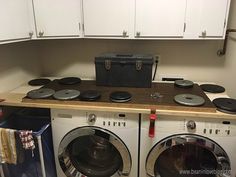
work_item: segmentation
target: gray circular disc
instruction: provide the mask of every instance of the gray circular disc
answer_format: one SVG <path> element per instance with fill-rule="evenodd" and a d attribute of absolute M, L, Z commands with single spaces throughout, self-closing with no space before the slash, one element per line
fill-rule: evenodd
<path fill-rule="evenodd" d="M 176 80 L 175 82 L 175 86 L 183 88 L 189 88 L 193 87 L 194 83 L 192 81 L 186 80 Z"/>
<path fill-rule="evenodd" d="M 32 90 L 27 93 L 27 97 L 34 99 L 47 98 L 53 95 L 55 92 L 53 89 L 43 88 L 38 89 Z"/>
<path fill-rule="evenodd" d="M 80 95 L 80 91 L 71 89 L 66 89 L 58 91 L 52 96 L 56 99 L 59 100 L 71 100 L 76 98 Z"/>
<path fill-rule="evenodd" d="M 204 104 L 205 102 L 204 98 L 201 97 L 196 95 L 190 94 L 178 94 L 180 95 L 176 95 L 174 98 L 175 101 L 180 104 L 188 106 L 200 106 Z"/>

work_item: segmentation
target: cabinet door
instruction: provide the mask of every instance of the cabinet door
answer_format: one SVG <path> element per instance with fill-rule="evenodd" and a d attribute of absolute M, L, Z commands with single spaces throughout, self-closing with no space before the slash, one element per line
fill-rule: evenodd
<path fill-rule="evenodd" d="M 76 37 L 80 36 L 81 32 L 80 33 L 81 21 L 81 1 L 79 0 L 33 0 L 34 5 L 35 17 L 36 25 L 37 37 L 66 37 L 70 36 L 72 37 Z"/>
<path fill-rule="evenodd" d="M 30 39 L 31 36 L 29 34 L 31 30 L 30 29 L 29 7 L 30 0 L 0 0 L 0 41 L 21 40 L 26 39 Z"/>
<path fill-rule="evenodd" d="M 83 0 L 84 25 L 84 33 L 85 37 L 128 37 L 133 33 L 134 19 L 134 11 L 135 1 L 133 0 Z"/>
<path fill-rule="evenodd" d="M 136 0 L 136 18 L 135 33 L 136 37 L 154 37 L 152 38 L 159 37 L 182 37 L 183 35 L 185 18 L 186 6 L 186 0 Z"/>
<path fill-rule="evenodd" d="M 230 1 L 228 0 L 188 0 L 186 16 L 186 32 L 185 37 L 188 38 L 222 38 L 224 34 L 226 23 L 227 14 Z"/>

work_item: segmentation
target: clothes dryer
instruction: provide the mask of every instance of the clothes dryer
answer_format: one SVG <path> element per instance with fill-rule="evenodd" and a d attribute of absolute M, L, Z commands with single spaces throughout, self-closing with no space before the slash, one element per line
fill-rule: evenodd
<path fill-rule="evenodd" d="M 141 120 L 141 131 L 140 164 L 140 177 L 193 177 L 191 176 L 199 177 L 236 177 L 236 122 L 235 120 L 222 120 L 218 118 L 213 119 L 205 118 L 168 116 L 159 116 L 155 123 L 155 134 L 153 138 L 149 138 L 149 130 L 150 126 L 149 115 L 142 115 Z"/>

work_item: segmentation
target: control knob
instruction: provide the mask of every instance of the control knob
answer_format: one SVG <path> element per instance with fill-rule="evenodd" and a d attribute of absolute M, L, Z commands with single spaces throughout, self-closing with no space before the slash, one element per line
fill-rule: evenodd
<path fill-rule="evenodd" d="M 195 121 L 191 120 L 189 120 L 186 125 L 189 130 L 195 130 L 196 129 L 196 125 Z"/>
<path fill-rule="evenodd" d="M 88 122 L 91 123 L 95 123 L 97 116 L 94 114 L 89 114 L 88 118 Z"/>

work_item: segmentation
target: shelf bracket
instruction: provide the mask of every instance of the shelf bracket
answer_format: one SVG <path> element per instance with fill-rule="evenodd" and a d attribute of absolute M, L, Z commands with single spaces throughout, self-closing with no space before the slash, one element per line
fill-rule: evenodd
<path fill-rule="evenodd" d="M 227 29 L 226 31 L 225 38 L 223 46 L 223 48 L 218 50 L 217 53 L 218 56 L 224 56 L 226 53 L 227 45 L 229 34 L 229 33 L 234 32 L 236 32 L 236 29 Z"/>

